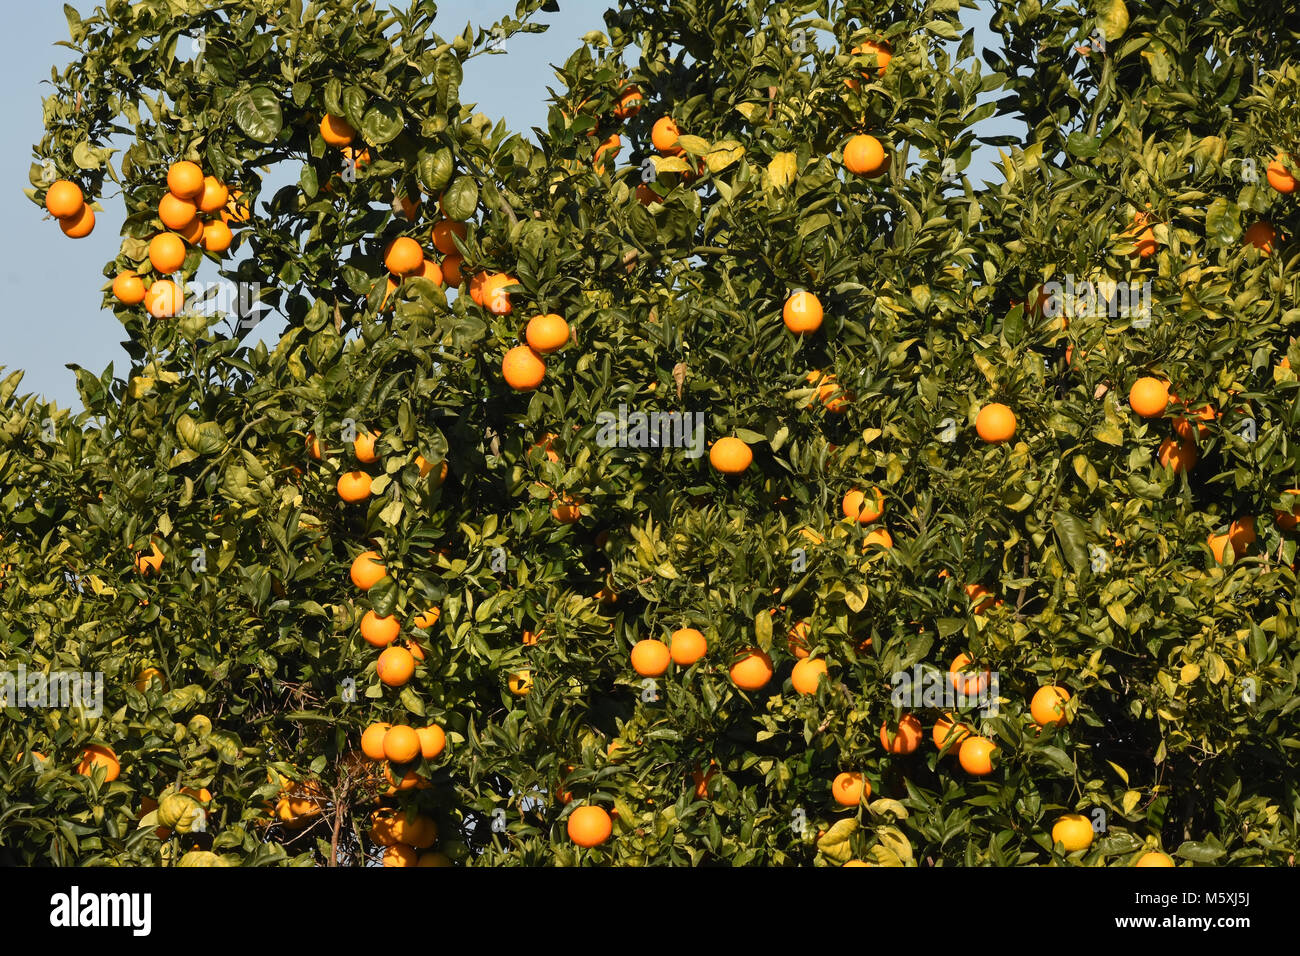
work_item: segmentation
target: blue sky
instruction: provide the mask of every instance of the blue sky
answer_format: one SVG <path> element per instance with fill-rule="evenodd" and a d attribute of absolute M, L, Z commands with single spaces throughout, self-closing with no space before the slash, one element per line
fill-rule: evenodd
<path fill-rule="evenodd" d="M 21 29 L 8 29 L 0 43 L 7 82 L 0 89 L 0 122 L 13 133 L 14 147 L 0 157 L 0 180 L 9 186 L 0 192 L 0 218 L 10 226 L 0 236 L 0 254 L 6 264 L 0 282 L 8 308 L 0 364 L 7 372 L 25 369 L 20 393 L 37 393 L 65 408 L 80 407 L 69 362 L 99 373 L 112 361 L 120 377 L 129 361 L 120 345 L 125 333 L 111 312 L 101 309 L 104 264 L 116 256 L 119 239 L 117 227 L 125 213 L 120 198 L 112 193 L 98 197 L 104 208 L 90 237 L 68 240 L 54 222 L 24 196 L 32 157 L 30 147 L 42 138 L 41 100 L 51 92 L 50 69 L 66 65 L 73 51 L 53 44 L 68 37 L 61 3 L 47 1 L 24 5 Z M 509 128 L 523 132 L 546 123 L 546 76 L 556 86 L 549 64 L 562 62 L 590 29 L 602 29 L 604 3 L 597 0 L 560 0 L 560 13 L 541 15 L 551 28 L 545 33 L 520 35 L 509 39 L 506 56 L 477 56 L 466 67 L 462 96 L 494 119 L 504 118 Z M 438 5 L 439 32 L 446 37 L 460 31 L 468 21 L 483 26 L 514 10 L 515 0 L 443 0 Z M 992 177 L 989 158 L 982 157 L 965 172 L 974 181 Z M 987 21 L 987 8 L 978 12 L 963 10 L 963 21 L 972 25 Z M 96 5 L 83 0 L 73 5 L 87 15 Z M 977 49 L 988 42 L 988 33 L 977 31 Z M 266 333 L 277 332 L 280 323 L 267 323 Z"/>

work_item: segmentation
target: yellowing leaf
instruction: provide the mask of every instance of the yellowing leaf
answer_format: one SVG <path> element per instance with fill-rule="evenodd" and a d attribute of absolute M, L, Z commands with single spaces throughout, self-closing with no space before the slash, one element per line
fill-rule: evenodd
<path fill-rule="evenodd" d="M 1130 20 L 1124 0 L 1111 0 L 1107 8 L 1098 15 L 1098 25 L 1106 41 L 1112 42 L 1122 36 L 1128 27 Z"/>
<path fill-rule="evenodd" d="M 667 157 L 657 156 L 652 158 L 657 173 L 673 172 L 682 173 L 692 170 L 691 168 L 681 157 L 671 156 Z"/>
<path fill-rule="evenodd" d="M 754 122 L 756 116 L 760 115 L 764 111 L 766 107 L 757 103 L 748 102 L 739 104 L 735 108 L 748 122 Z"/>
<path fill-rule="evenodd" d="M 1135 790 L 1127 790 L 1123 796 L 1121 803 L 1122 811 L 1126 814 L 1131 813 L 1141 798 L 1140 792 Z"/>
<path fill-rule="evenodd" d="M 831 859 L 841 863 L 846 861 L 851 857 L 850 837 L 859 827 L 856 819 L 848 818 L 836 822 L 817 842 L 819 852 Z"/>
<path fill-rule="evenodd" d="M 706 153 L 704 157 L 706 165 L 710 172 L 718 172 L 736 163 L 745 152 L 744 146 L 733 141 L 725 141 L 715 145 L 713 149 Z"/>
<path fill-rule="evenodd" d="M 696 156 L 702 156 L 709 152 L 712 148 L 708 141 L 701 137 L 687 134 L 679 135 L 677 145 L 691 155 Z"/>
<path fill-rule="evenodd" d="M 766 189 L 783 189 L 789 186 L 794 180 L 797 173 L 797 160 L 795 154 L 790 152 L 780 152 L 775 155 L 767 166 L 764 184 Z"/>
<path fill-rule="evenodd" d="M 1183 666 L 1180 671 L 1180 683 L 1189 684 L 1195 681 L 1199 676 L 1201 672 L 1200 664 L 1190 663 Z"/>

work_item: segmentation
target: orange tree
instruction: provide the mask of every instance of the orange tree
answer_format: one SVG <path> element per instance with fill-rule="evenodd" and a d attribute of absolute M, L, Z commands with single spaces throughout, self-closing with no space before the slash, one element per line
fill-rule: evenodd
<path fill-rule="evenodd" d="M 562 64 L 547 127 L 530 143 L 461 102 L 462 63 L 540 25 L 541 0 L 494 25 L 439 37 L 432 2 L 381 14 L 368 1 L 113 3 L 69 25 L 77 58 L 56 80 L 29 193 L 75 237 L 95 225 L 81 203 L 120 189 L 128 212 L 104 292 L 128 335 L 129 371 L 76 372 L 84 410 L 71 415 L 2 385 L 5 668 L 103 675 L 102 708 L 10 706 L 0 727 L 0 850 L 8 861 L 74 863 L 1108 864 L 1289 862 L 1294 854 L 1296 393 L 1295 160 L 1300 153 L 1294 31 L 1231 4 L 1000 3 L 981 64 L 956 2 L 624 3 Z M 963 176 L 988 118 L 1024 121 L 994 186 Z M 177 293 L 205 261 L 220 271 L 226 308 L 215 316 Z M 288 320 L 272 344 L 246 342 L 254 298 Z M 635 413 L 677 414 L 651 438 Z"/>

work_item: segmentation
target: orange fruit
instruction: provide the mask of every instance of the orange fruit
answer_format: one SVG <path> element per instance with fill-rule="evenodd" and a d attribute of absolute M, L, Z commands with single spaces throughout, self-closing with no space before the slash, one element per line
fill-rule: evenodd
<path fill-rule="evenodd" d="M 91 776 L 94 768 L 98 766 L 105 768 L 104 783 L 115 781 L 120 774 L 120 763 L 114 751 L 109 747 L 98 745 L 89 745 L 83 752 L 82 758 L 77 768 L 77 773 L 86 776 Z"/>
<path fill-rule="evenodd" d="M 469 281 L 469 290 L 472 301 L 481 306 L 484 305 L 483 294 L 483 288 L 489 277 L 487 273 L 483 272 L 479 272 L 472 277 Z"/>
<path fill-rule="evenodd" d="M 435 759 L 445 750 L 446 739 L 445 733 L 439 725 L 431 725 L 426 727 L 416 728 L 416 733 L 420 743 L 421 756 L 425 759 Z"/>
<path fill-rule="evenodd" d="M 156 542 L 151 542 L 151 554 L 140 554 L 136 559 L 135 564 L 137 571 L 144 576 L 160 571 L 164 555 L 159 549 Z"/>
<path fill-rule="evenodd" d="M 1138 858 L 1135 864 L 1136 867 L 1173 867 L 1176 865 L 1173 859 L 1162 852 L 1156 851 L 1148 851 Z"/>
<path fill-rule="evenodd" d="M 151 240 L 148 248 L 150 261 L 154 269 L 159 273 L 164 275 L 172 273 L 180 269 L 184 262 L 186 254 L 185 244 L 182 238 L 171 233 L 160 233 Z"/>
<path fill-rule="evenodd" d="M 626 119 L 635 115 L 642 107 L 644 100 L 642 93 L 636 85 L 631 84 L 623 88 L 618 98 L 613 112 L 615 117 L 619 119 Z"/>
<path fill-rule="evenodd" d="M 343 501 L 350 503 L 355 503 L 367 499 L 371 492 L 372 479 L 368 473 L 358 470 L 343 473 L 338 480 L 337 485 L 338 494 Z"/>
<path fill-rule="evenodd" d="M 1174 418 L 1173 427 L 1178 436 L 1184 439 L 1192 439 L 1205 438 L 1209 435 L 1211 430 L 1209 426 L 1204 424 L 1193 424 L 1188 417 L 1202 421 L 1213 421 L 1217 416 L 1213 406 L 1206 404 L 1195 410 L 1188 409 L 1188 416 L 1180 415 Z"/>
<path fill-rule="evenodd" d="M 48 212 L 57 219 L 65 219 L 80 215 L 85 205 L 83 192 L 77 184 L 65 179 L 60 179 L 51 185 L 47 190 L 45 200 L 45 206 Z"/>
<path fill-rule="evenodd" d="M 382 867 L 413 867 L 417 865 L 418 859 L 416 852 L 412 847 L 402 844 L 397 844 L 385 848 L 382 859 Z"/>
<path fill-rule="evenodd" d="M 963 769 L 975 776 L 981 776 L 989 774 L 993 771 L 992 755 L 997 749 L 993 741 L 985 737 L 972 735 L 967 737 L 961 744 L 958 754 L 959 762 Z"/>
<path fill-rule="evenodd" d="M 116 276 L 112 284 L 112 294 L 124 305 L 133 306 L 142 303 L 147 295 L 142 279 L 132 271 L 124 271 Z"/>
<path fill-rule="evenodd" d="M 883 513 L 883 492 L 876 486 L 871 492 L 871 500 L 867 499 L 867 494 L 860 490 L 854 489 L 846 493 L 842 501 L 842 510 L 845 517 L 854 520 L 863 525 L 872 523 L 879 519 Z"/>
<path fill-rule="evenodd" d="M 193 162 L 185 161 L 179 161 L 171 165 L 167 174 L 167 183 L 169 191 L 180 199 L 194 199 L 199 197 L 203 194 L 205 178 L 199 166 Z"/>
<path fill-rule="evenodd" d="M 875 136 L 859 134 L 850 138 L 843 148 L 843 162 L 847 170 L 856 175 L 877 176 L 885 170 L 886 156 L 883 145 Z"/>
<path fill-rule="evenodd" d="M 95 223 L 95 213 L 88 204 L 83 206 L 79 213 L 59 220 L 61 231 L 70 238 L 84 238 L 92 233 Z"/>
<path fill-rule="evenodd" d="M 440 607 L 435 606 L 420 614 L 414 618 L 413 623 L 414 627 L 421 629 L 428 629 L 433 627 L 440 618 Z"/>
<path fill-rule="evenodd" d="M 792 626 L 787 635 L 787 648 L 793 656 L 801 659 L 809 657 L 809 645 L 808 641 L 809 629 L 809 622 L 801 619 Z"/>
<path fill-rule="evenodd" d="M 417 788 L 423 789 L 429 786 L 428 782 L 422 779 L 414 769 L 408 769 L 399 780 L 394 774 L 392 764 L 388 763 L 384 765 L 384 778 L 391 784 L 387 794 L 392 795 L 399 792 Z"/>
<path fill-rule="evenodd" d="M 969 673 L 972 660 L 969 655 L 963 652 L 952 661 L 949 668 L 949 680 L 958 693 L 970 697 L 981 693 L 987 686 L 990 674 L 987 669 L 980 673 L 973 674 Z"/>
<path fill-rule="evenodd" d="M 392 643 L 400 634 L 400 624 L 394 615 L 379 616 L 372 610 L 368 610 L 361 620 L 359 629 L 362 637 L 370 645 L 376 647 L 385 647 Z"/>
<path fill-rule="evenodd" d="M 483 283 L 481 295 L 483 307 L 493 314 L 498 316 L 511 314 L 513 307 L 508 293 L 504 291 L 507 286 L 517 284 L 518 280 L 512 276 L 503 273 L 491 276 Z"/>
<path fill-rule="evenodd" d="M 593 160 L 593 168 L 597 174 L 603 174 L 605 170 L 604 158 L 607 154 L 611 158 L 617 156 L 621 149 L 621 137 L 616 133 L 606 138 L 597 148 Z"/>
<path fill-rule="evenodd" d="M 214 254 L 219 254 L 228 250 L 233 241 L 233 234 L 229 227 L 223 222 L 218 220 L 203 224 L 201 237 L 199 241 L 203 249 Z"/>
<path fill-rule="evenodd" d="M 1243 235 L 1243 242 L 1252 245 L 1265 256 L 1269 256 L 1278 240 L 1278 235 L 1274 227 L 1266 221 L 1259 221 L 1254 223 L 1246 229 Z"/>
<path fill-rule="evenodd" d="M 570 340 L 570 329 L 563 317 L 553 313 L 538 314 L 530 319 L 525 330 L 525 338 L 529 346 L 539 354 L 549 354 L 559 350 Z"/>
<path fill-rule="evenodd" d="M 437 262 L 426 258 L 420 271 L 417 275 L 441 287 L 445 284 L 444 276 L 441 268 Z"/>
<path fill-rule="evenodd" d="M 1275 522 L 1282 530 L 1289 531 L 1295 530 L 1300 521 L 1300 500 L 1293 507 L 1293 511 L 1289 513 L 1275 510 Z M 1300 495 L 1300 489 L 1293 488 L 1285 490 L 1287 494 L 1291 494 Z"/>
<path fill-rule="evenodd" d="M 750 691 L 759 690 L 768 683 L 773 675 L 773 668 L 770 656 L 759 648 L 750 648 L 730 666 L 729 675 L 734 684 L 743 690 Z"/>
<path fill-rule="evenodd" d="M 413 728 L 403 725 L 398 725 L 389 729 L 384 738 L 383 743 L 384 754 L 387 759 L 395 763 L 406 763 L 415 759 L 421 752 L 421 744 L 417 734 Z"/>
<path fill-rule="evenodd" d="M 671 655 L 667 645 L 656 639 L 644 639 L 637 642 L 633 647 L 631 653 L 631 661 L 633 668 L 639 675 L 649 677 L 657 677 L 663 675 L 668 669 L 671 659 Z"/>
<path fill-rule="evenodd" d="M 189 224 L 182 229 L 178 230 L 178 233 L 185 242 L 190 245 L 200 245 L 202 241 L 204 232 L 205 225 L 203 221 L 196 216 Z"/>
<path fill-rule="evenodd" d="M 707 652 L 707 641 L 701 632 L 693 628 L 682 628 L 673 632 L 670 638 L 670 655 L 673 661 L 680 666 L 689 666 L 704 657 Z"/>
<path fill-rule="evenodd" d="M 1163 415 L 1170 401 L 1168 383 L 1155 377 L 1146 376 L 1136 379 L 1129 392 L 1129 403 L 1134 412 L 1146 419 Z"/>
<path fill-rule="evenodd" d="M 891 45 L 886 41 L 869 40 L 864 43 L 852 48 L 851 55 L 875 54 L 877 66 L 876 76 L 884 76 L 887 68 L 892 59 Z M 868 73 L 864 71 L 863 76 L 868 78 Z M 857 84 L 853 82 L 853 88 L 857 89 Z"/>
<path fill-rule="evenodd" d="M 1086 849 L 1093 843 L 1094 831 L 1092 823 L 1088 818 L 1080 814 L 1066 814 L 1059 818 L 1053 827 L 1051 833 L 1054 844 L 1061 844 L 1067 853 Z"/>
<path fill-rule="evenodd" d="M 833 799 L 842 806 L 855 807 L 871 795 L 871 785 L 860 772 L 842 772 L 836 776 L 832 782 L 831 791 Z"/>
<path fill-rule="evenodd" d="M 158 217 L 166 228 L 180 232 L 185 231 L 196 218 L 198 211 L 197 205 L 190 200 L 180 198 L 168 191 L 161 199 L 158 206 Z"/>
<path fill-rule="evenodd" d="M 1067 722 L 1065 707 L 1071 696 L 1065 688 L 1053 685 L 1046 685 L 1038 689 L 1031 700 L 1030 711 L 1033 719 L 1039 726 L 1061 725 Z"/>
<path fill-rule="evenodd" d="M 1194 467 L 1200 456 L 1195 442 L 1190 439 L 1179 441 L 1173 438 L 1165 438 L 1159 447 L 1157 456 L 1161 465 L 1166 468 L 1172 468 L 1175 474 L 1187 471 Z"/>
<path fill-rule="evenodd" d="M 524 391 L 537 388 L 543 380 L 547 366 L 542 358 L 528 345 L 520 345 L 507 350 L 502 362 L 502 374 L 507 384 L 515 390 Z"/>
<path fill-rule="evenodd" d="M 893 540 L 888 530 L 881 528 L 872 531 L 867 534 L 864 539 L 862 550 L 865 551 L 872 545 L 878 545 L 883 548 L 893 548 Z"/>
<path fill-rule="evenodd" d="M 375 450 L 376 442 L 379 437 L 378 434 L 368 429 L 358 431 L 354 440 L 354 453 L 359 462 L 372 463 L 378 461 L 378 456 Z"/>
<path fill-rule="evenodd" d="M 1235 556 L 1239 558 L 1245 553 L 1250 544 L 1254 543 L 1257 537 L 1254 516 L 1246 516 L 1235 520 L 1230 524 L 1228 532 L 1223 534 L 1211 533 L 1208 537 L 1207 541 L 1217 563 L 1223 563 L 1228 544 L 1231 544 Z"/>
<path fill-rule="evenodd" d="M 529 630 L 523 630 L 521 638 L 522 644 L 526 646 L 535 646 L 538 642 L 541 632 L 535 633 Z"/>
<path fill-rule="evenodd" d="M 656 120 L 652 127 L 651 136 L 652 146 L 662 154 L 681 155 L 684 151 L 677 143 L 680 133 L 678 126 L 671 117 L 663 116 Z"/>
<path fill-rule="evenodd" d="M 369 725 L 363 732 L 361 738 L 361 748 L 363 753 L 372 760 L 380 760 L 385 759 L 385 754 L 383 744 L 386 735 L 391 728 L 391 724 L 384 722 L 379 722 Z"/>
<path fill-rule="evenodd" d="M 796 334 L 804 334 L 814 332 L 821 327 L 824 315 L 823 308 L 819 298 L 811 292 L 800 290 L 792 294 L 785 302 L 783 308 L 783 321 L 788 330 Z"/>
<path fill-rule="evenodd" d="M 1017 425 L 1015 414 L 1007 405 L 999 403 L 988 403 L 981 408 L 976 419 L 976 431 L 980 438 L 989 443 L 1007 442 L 1015 434 Z"/>
<path fill-rule="evenodd" d="M 328 145 L 342 147 L 350 145 L 356 136 L 356 130 L 343 118 L 327 114 L 321 121 L 319 128 L 322 137 Z"/>
<path fill-rule="evenodd" d="M 947 747 L 949 752 L 955 752 L 966 737 L 970 736 L 970 729 L 963 724 L 955 722 L 949 714 L 937 719 L 932 732 L 932 739 L 937 749 L 943 752 Z"/>
<path fill-rule="evenodd" d="M 431 240 L 436 250 L 445 255 L 459 255 L 455 242 L 455 237 L 459 237 L 463 242 L 467 237 L 467 227 L 465 223 L 446 219 L 438 221 L 432 228 Z"/>
<path fill-rule="evenodd" d="M 750 447 L 740 439 L 729 435 L 717 440 L 710 449 L 709 460 L 713 468 L 724 474 L 738 474 L 743 472 L 752 464 L 753 456 Z"/>
<path fill-rule="evenodd" d="M 811 399 L 805 407 L 813 407 L 817 402 L 821 403 L 826 410 L 835 413 L 841 413 L 847 408 L 848 402 L 847 395 L 836 382 L 834 374 L 817 371 L 810 371 L 805 378 L 806 382 L 817 386 L 817 394 Z"/>
<path fill-rule="evenodd" d="M 388 247 L 384 259 L 385 266 L 393 276 L 407 276 L 422 272 L 424 260 L 424 251 L 416 240 L 406 236 L 396 238 Z"/>
<path fill-rule="evenodd" d="M 417 867 L 451 867 L 453 864 L 450 858 L 442 852 L 431 852 L 418 855 Z"/>
<path fill-rule="evenodd" d="M 149 667 L 141 670 L 136 676 L 134 682 L 135 688 L 141 693 L 145 693 L 150 683 L 156 679 L 166 688 L 166 681 L 164 676 L 159 669 L 153 667 Z"/>
<path fill-rule="evenodd" d="M 516 696 L 526 696 L 532 690 L 533 682 L 530 669 L 522 669 L 511 673 L 508 677 L 507 685 L 510 693 Z"/>
<path fill-rule="evenodd" d="M 213 176 L 205 176 L 203 189 L 198 197 L 197 202 L 198 210 L 204 213 L 213 213 L 222 210 L 229 200 L 229 188 Z"/>
<path fill-rule="evenodd" d="M 249 206 L 238 201 L 243 195 L 242 191 L 234 190 L 226 205 L 220 212 L 220 218 L 225 222 L 235 221 L 240 222 L 247 222 L 252 214 Z"/>
<path fill-rule="evenodd" d="M 147 311 L 155 318 L 169 318 L 174 316 L 180 309 L 183 303 L 183 294 L 180 286 L 170 279 L 160 279 L 154 281 L 146 292 L 144 302 Z"/>
<path fill-rule="evenodd" d="M 823 676 L 827 675 L 827 665 L 825 661 L 819 658 L 808 658 L 797 660 L 791 675 L 792 688 L 797 692 L 804 695 L 811 695 L 816 693 L 820 682 Z"/>
<path fill-rule="evenodd" d="M 388 575 L 386 568 L 377 552 L 368 550 L 359 554 L 354 560 L 351 566 L 350 575 L 353 584 L 363 591 L 367 591 L 381 580 Z"/>
<path fill-rule="evenodd" d="M 1288 194 L 1294 192 L 1296 187 L 1296 180 L 1293 174 L 1288 171 L 1285 164 L 1286 158 L 1283 153 L 1278 153 L 1275 158 L 1267 165 L 1266 177 L 1269 184 L 1272 188 L 1281 193 Z"/>
<path fill-rule="evenodd" d="M 906 714 L 900 718 L 897 730 L 891 731 L 887 722 L 882 723 L 880 734 L 881 744 L 888 753 L 899 755 L 911 754 L 917 750 L 924 735 L 921 723 L 914 715 Z"/>
<path fill-rule="evenodd" d="M 551 518 L 559 523 L 570 524 L 577 522 L 581 516 L 581 499 L 575 499 L 566 494 L 550 508 Z"/>
<path fill-rule="evenodd" d="M 403 647 L 397 646 L 390 646 L 381 653 L 377 663 L 377 673 L 381 682 L 390 687 L 401 687 L 409 681 L 415 670 L 415 660 L 410 651 Z"/>
<path fill-rule="evenodd" d="M 605 842 L 612 835 L 612 820 L 608 812 L 597 806 L 584 805 L 577 808 L 570 814 L 566 824 L 567 833 L 571 841 L 583 848 L 592 848 Z"/>

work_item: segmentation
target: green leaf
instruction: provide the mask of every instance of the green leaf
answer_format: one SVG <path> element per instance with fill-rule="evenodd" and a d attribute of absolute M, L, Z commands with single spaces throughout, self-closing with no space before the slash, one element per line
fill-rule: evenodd
<path fill-rule="evenodd" d="M 270 143 L 278 136 L 283 126 L 283 118 L 280 105 L 276 96 L 268 87 L 258 86 L 237 97 L 234 103 L 234 115 L 236 124 L 245 135 L 258 142 Z"/>
<path fill-rule="evenodd" d="M 447 188 L 442 197 L 443 208 L 450 219 L 461 221 L 469 220 L 477 210 L 479 199 L 479 188 L 474 179 L 467 175 L 462 175 L 454 179 Z"/>
<path fill-rule="evenodd" d="M 1191 841 L 1186 841 L 1175 851 L 1174 855 L 1180 858 L 1200 863 L 1211 863 L 1223 856 L 1226 851 L 1222 848 L 1199 842 Z"/>
<path fill-rule="evenodd" d="M 370 145 L 379 146 L 392 141 L 402 132 L 404 124 L 401 112 L 394 106 L 386 102 L 377 102 L 366 112 L 361 129 L 362 136 Z"/>
<path fill-rule="evenodd" d="M 1052 522 L 1063 554 L 1076 573 L 1080 573 L 1090 566 L 1086 545 L 1088 535 L 1087 528 L 1079 518 L 1063 510 L 1059 510 L 1053 514 Z"/>
<path fill-rule="evenodd" d="M 1123 0 L 1110 0 L 1107 5 L 1103 0 L 1103 9 L 1098 15 L 1097 20 L 1098 26 L 1107 42 L 1113 42 L 1119 39 L 1128 28 L 1130 20 L 1127 8 Z"/>

